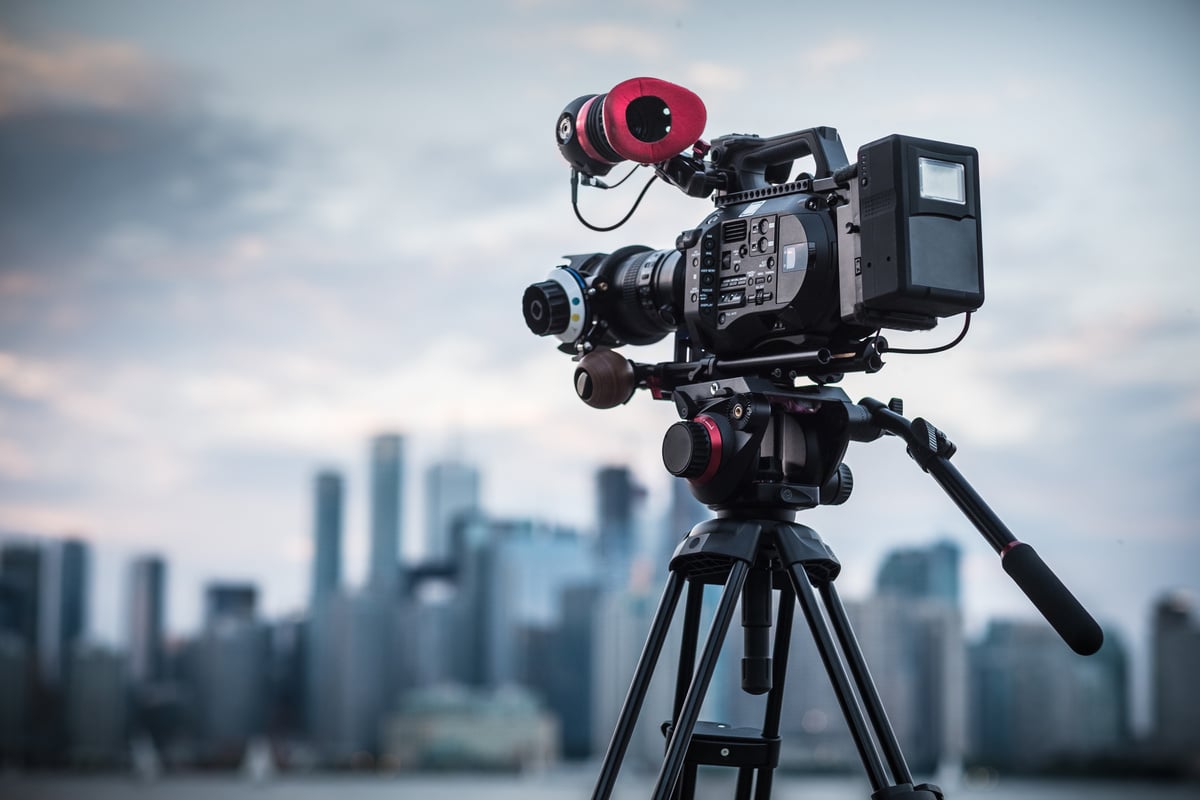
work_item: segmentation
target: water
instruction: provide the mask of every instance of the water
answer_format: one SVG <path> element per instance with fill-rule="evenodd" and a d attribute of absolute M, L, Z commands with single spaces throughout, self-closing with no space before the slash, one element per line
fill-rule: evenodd
<path fill-rule="evenodd" d="M 557 800 L 564 798 L 589 798 L 595 778 L 594 770 L 570 769 L 530 776 L 492 775 L 407 775 L 391 777 L 350 775 L 284 775 L 260 782 L 232 775 L 173 776 L 149 783 L 122 776 L 0 776 L 0 799 L 7 800 L 409 800 Z M 1200 800 L 1200 784 L 1092 781 L 1007 780 L 1003 778 L 946 788 L 948 800 L 1166 800 Z M 871 794 L 864 780 L 855 778 L 779 775 L 776 780 L 772 800 L 866 800 Z M 733 780 L 724 774 L 702 775 L 696 800 L 723 800 L 734 796 Z M 632 800 L 649 797 L 653 782 L 650 776 L 623 776 L 613 800 Z"/>

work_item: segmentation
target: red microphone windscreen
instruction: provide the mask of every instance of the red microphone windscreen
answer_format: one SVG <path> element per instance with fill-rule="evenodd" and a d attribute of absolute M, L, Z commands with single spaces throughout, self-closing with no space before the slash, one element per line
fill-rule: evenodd
<path fill-rule="evenodd" d="M 701 99 L 688 89 L 659 79 L 644 77 L 626 80 L 614 87 L 605 97 L 603 112 L 605 133 L 611 147 L 624 158 L 643 164 L 659 163 L 681 153 L 699 139 L 706 123 L 706 109 Z"/>

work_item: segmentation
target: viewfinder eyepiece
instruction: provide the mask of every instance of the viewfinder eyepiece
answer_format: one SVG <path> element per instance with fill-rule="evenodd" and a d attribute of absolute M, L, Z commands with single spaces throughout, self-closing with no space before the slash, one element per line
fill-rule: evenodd
<path fill-rule="evenodd" d="M 688 89 L 656 78 L 643 77 L 626 80 L 604 94 L 582 96 L 567 105 L 556 123 L 556 140 L 564 158 L 578 171 L 593 177 L 607 174 L 611 167 L 625 159 L 644 164 L 656 164 L 678 155 L 699 139 L 706 123 L 706 109 L 701 99 Z"/>

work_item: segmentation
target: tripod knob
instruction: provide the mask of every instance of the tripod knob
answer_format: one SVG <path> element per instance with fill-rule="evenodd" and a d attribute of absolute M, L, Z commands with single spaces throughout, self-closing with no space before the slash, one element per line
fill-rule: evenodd
<path fill-rule="evenodd" d="M 853 490 L 853 474 L 848 464 L 840 463 L 834 475 L 821 487 L 820 496 L 820 502 L 824 505 L 840 505 L 848 500 Z"/>
<path fill-rule="evenodd" d="M 720 434 L 715 422 L 704 414 L 691 421 L 679 421 L 669 427 L 664 437 L 662 451 L 664 466 L 672 474 L 681 478 L 706 480 L 714 474 L 720 459 Z"/>

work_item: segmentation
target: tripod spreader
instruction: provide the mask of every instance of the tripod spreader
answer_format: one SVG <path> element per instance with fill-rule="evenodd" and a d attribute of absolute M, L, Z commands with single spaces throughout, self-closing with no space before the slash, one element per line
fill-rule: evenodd
<path fill-rule="evenodd" d="M 906 442 L 909 454 L 943 489 L 1001 557 L 1004 569 L 1067 644 L 1080 655 L 1089 655 L 1098 651 L 1104 641 L 1102 629 L 1029 544 L 1017 540 L 1002 521 L 949 460 L 956 449 L 943 433 L 923 419 L 908 420 L 896 410 L 873 398 L 865 398 L 858 404 L 869 412 L 871 424 L 880 430 L 900 437 Z"/>

